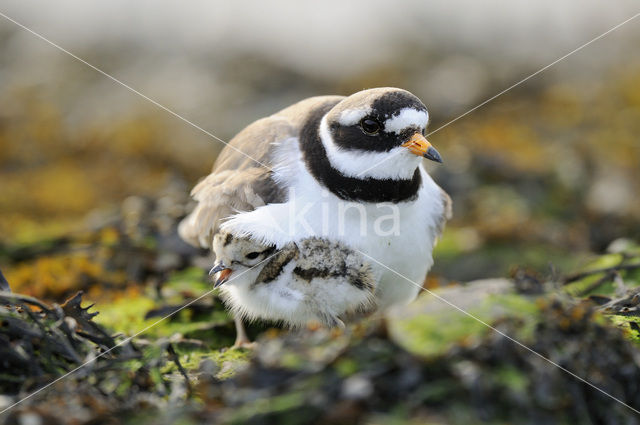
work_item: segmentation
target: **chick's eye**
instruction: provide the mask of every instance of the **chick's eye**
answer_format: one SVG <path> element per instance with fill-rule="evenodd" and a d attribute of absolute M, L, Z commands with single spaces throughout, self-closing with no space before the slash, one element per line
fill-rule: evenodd
<path fill-rule="evenodd" d="M 377 120 L 370 118 L 366 118 L 361 121 L 360 125 L 363 131 L 368 134 L 372 135 L 378 133 L 380 129 L 381 125 L 380 124 Z"/>
<path fill-rule="evenodd" d="M 246 258 L 249 259 L 253 259 L 257 258 L 260 254 L 259 252 L 251 252 L 247 254 L 246 253 Z"/>

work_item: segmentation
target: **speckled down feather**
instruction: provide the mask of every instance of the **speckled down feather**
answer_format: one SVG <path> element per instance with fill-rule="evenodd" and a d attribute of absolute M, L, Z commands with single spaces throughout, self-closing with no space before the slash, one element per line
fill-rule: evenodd
<path fill-rule="evenodd" d="M 215 236 L 213 247 L 218 261 L 232 269 L 231 279 L 221 286 L 221 294 L 234 313 L 249 320 L 262 319 L 277 321 L 293 327 L 302 326 L 311 321 L 318 321 L 329 327 L 343 326 L 342 319 L 363 315 L 374 311 L 376 307 L 374 292 L 376 284 L 371 265 L 357 252 L 340 243 L 321 238 L 307 238 L 295 243 L 289 243 L 272 255 L 262 254 L 272 252 L 271 248 L 245 237 L 234 237 L 223 232 Z M 248 259 L 247 254 L 254 254 L 253 259 Z"/>

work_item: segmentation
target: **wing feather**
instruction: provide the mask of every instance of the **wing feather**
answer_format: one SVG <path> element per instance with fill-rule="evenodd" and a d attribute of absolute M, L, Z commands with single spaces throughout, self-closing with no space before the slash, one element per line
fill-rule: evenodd
<path fill-rule="evenodd" d="M 284 191 L 272 178 L 273 154 L 274 142 L 292 137 L 294 130 L 287 120 L 277 117 L 270 117 L 255 122 L 237 135 L 229 144 L 256 159 L 248 158 L 237 151 L 226 146 L 220 154 L 211 174 L 206 177 L 195 186 L 191 193 L 197 204 L 192 212 L 179 224 L 179 234 L 184 240 L 196 246 L 210 248 L 213 239 L 221 220 L 240 211 L 250 211 L 268 203 L 283 201 Z"/>
<path fill-rule="evenodd" d="M 278 144 L 296 138 L 309 112 L 328 102 L 335 103 L 344 98 L 339 96 L 319 96 L 305 99 L 273 115 L 254 122 L 238 133 L 220 153 L 215 163 L 211 174 L 198 183 L 191 193 L 197 204 L 195 208 L 179 225 L 179 234 L 186 241 L 194 245 L 209 248 L 222 220 L 239 211 L 250 211 L 262 205 L 284 201 L 286 188 L 281 187 L 272 177 L 274 166 L 282 166 L 287 164 L 274 164 L 275 149 Z"/>

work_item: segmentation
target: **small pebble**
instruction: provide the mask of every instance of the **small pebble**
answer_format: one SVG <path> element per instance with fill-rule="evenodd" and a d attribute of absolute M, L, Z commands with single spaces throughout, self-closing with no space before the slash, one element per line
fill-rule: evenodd
<path fill-rule="evenodd" d="M 343 382 L 342 389 L 342 394 L 344 398 L 351 399 L 365 399 L 369 397 L 374 391 L 373 385 L 369 379 L 361 375 L 355 375 L 348 378 Z"/>
<path fill-rule="evenodd" d="M 212 376 L 215 376 L 220 370 L 220 368 L 218 364 L 211 359 L 207 358 L 206 358 L 202 360 L 201 360 L 198 367 L 199 372 L 202 373 L 208 374 Z"/>

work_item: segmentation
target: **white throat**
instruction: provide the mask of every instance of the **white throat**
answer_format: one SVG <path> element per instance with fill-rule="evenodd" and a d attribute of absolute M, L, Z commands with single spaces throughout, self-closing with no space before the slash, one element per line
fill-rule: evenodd
<path fill-rule="evenodd" d="M 332 166 L 346 176 L 361 178 L 392 179 L 396 180 L 412 178 L 422 159 L 411 153 L 405 148 L 400 146 L 386 152 L 378 152 L 358 150 L 345 150 L 335 144 L 325 117 L 320 122 L 320 138 Z"/>

